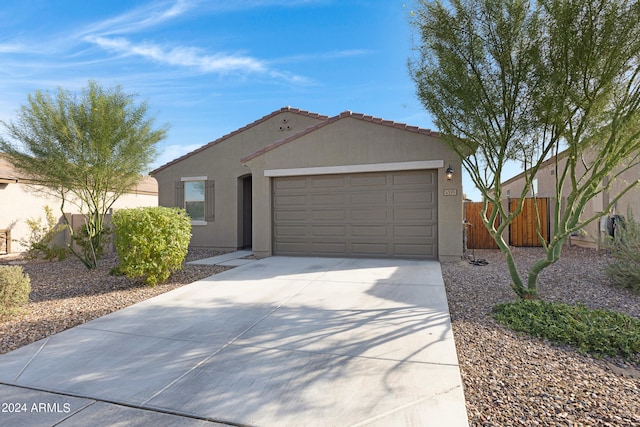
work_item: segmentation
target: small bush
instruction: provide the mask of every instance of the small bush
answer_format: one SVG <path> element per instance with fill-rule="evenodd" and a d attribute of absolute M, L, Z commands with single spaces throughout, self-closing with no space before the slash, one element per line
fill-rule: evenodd
<path fill-rule="evenodd" d="M 520 300 L 515 302 L 496 305 L 493 311 L 493 317 L 500 323 L 516 331 L 522 331 L 539 338 L 546 339 L 555 343 L 569 344 L 576 347 L 580 353 L 589 353 L 597 357 L 605 355 L 612 356 L 620 355 L 629 360 L 640 361 L 640 320 L 614 311 L 598 310 L 590 309 L 582 305 L 575 306 L 559 303 L 551 303 L 538 300 Z"/>
<path fill-rule="evenodd" d="M 64 230 L 66 226 L 58 223 L 49 206 L 45 206 L 45 224 L 43 224 L 41 218 L 32 218 L 25 220 L 30 230 L 30 235 L 28 239 L 22 239 L 17 241 L 27 247 L 26 256 L 33 259 L 42 257 L 49 261 L 57 258 L 59 260 L 66 258 L 68 252 L 65 248 L 52 243 L 58 233 Z"/>
<path fill-rule="evenodd" d="M 146 284 L 152 286 L 164 281 L 170 276 L 171 272 L 182 268 L 182 263 L 186 256 L 191 236 L 191 220 L 184 210 L 178 208 L 152 207 L 120 210 L 115 212 L 112 219 L 112 223 L 115 227 L 115 246 L 120 263 L 115 273 L 123 274 L 131 278 L 143 277 Z"/>
<path fill-rule="evenodd" d="M 605 243 L 605 247 L 609 252 L 613 262 L 608 264 L 605 271 L 607 275 L 615 286 L 624 288 L 628 288 L 637 293 L 640 293 L 640 225 L 634 219 L 631 210 L 628 209 L 626 221 L 617 227 L 615 233 L 615 238 L 609 240 Z"/>
<path fill-rule="evenodd" d="M 29 295 L 31 291 L 30 280 L 29 276 L 23 273 L 22 267 L 18 266 L 0 266 L 0 315 L 13 314 L 20 311 L 22 306 L 28 303 Z"/>

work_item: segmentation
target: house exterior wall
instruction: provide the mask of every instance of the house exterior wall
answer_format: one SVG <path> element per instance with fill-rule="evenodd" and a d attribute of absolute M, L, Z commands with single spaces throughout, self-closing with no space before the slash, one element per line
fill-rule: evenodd
<path fill-rule="evenodd" d="M 159 187 L 159 205 L 164 206 L 177 206 L 175 190 L 177 182 L 184 178 L 193 177 L 204 177 L 208 180 L 213 180 L 215 188 L 215 220 L 193 223 L 191 247 L 213 247 L 221 249 L 236 249 L 244 245 L 239 231 L 242 178 L 250 174 L 251 170 L 240 162 L 241 158 L 258 150 L 271 143 L 322 121 L 321 118 L 301 114 L 291 111 L 283 111 L 231 135 L 223 138 L 198 152 L 171 163 L 166 167 L 162 167 L 152 173 L 157 180 Z M 253 192 L 259 191 L 254 185 Z"/>
<path fill-rule="evenodd" d="M 640 188 L 636 187 L 621 197 L 615 205 L 613 212 L 607 212 L 601 220 L 592 222 L 584 227 L 584 232 L 576 236 L 571 236 L 568 240 L 568 244 L 594 248 L 598 247 L 605 235 L 606 229 L 606 217 L 615 213 L 626 216 L 628 207 L 632 210 L 634 217 L 640 215 Z M 581 218 L 586 219 L 597 213 L 604 212 L 610 202 L 617 195 L 630 183 L 640 178 L 640 166 L 635 166 L 620 174 L 611 184 L 611 188 L 597 195 L 585 206 Z M 537 197 L 549 197 L 551 213 L 555 210 L 556 190 L 556 168 L 562 171 L 566 163 L 563 153 L 560 153 L 557 166 L 554 158 L 547 160 L 537 174 Z M 509 192 L 511 198 L 519 198 L 525 183 L 524 176 L 521 174 L 503 183 L 503 191 L 505 195 Z M 563 199 L 569 196 L 571 190 L 569 185 L 565 185 L 562 194 Z M 580 163 L 577 167 L 577 175 L 584 173 L 584 168 Z M 554 226 L 553 215 L 550 218 L 552 231 Z M 531 191 L 526 197 L 532 197 Z"/>
<path fill-rule="evenodd" d="M 611 189 L 603 195 L 599 196 L 594 200 L 593 204 L 599 207 L 598 211 L 604 211 L 607 205 L 615 196 L 620 194 L 630 183 L 637 182 L 640 178 L 640 165 L 636 165 L 620 174 L 611 184 Z M 637 222 L 640 221 L 640 187 L 637 183 L 635 187 L 620 197 L 620 199 L 615 203 L 613 209 L 607 214 L 612 215 L 617 214 L 627 218 L 629 209 L 633 216 L 633 220 Z M 606 224 L 603 219 L 599 224 L 600 236 L 607 236 Z"/>
<path fill-rule="evenodd" d="M 41 218 L 44 225 L 45 221 L 45 206 L 49 206 L 55 217 L 62 217 L 60 210 L 60 199 L 38 191 L 38 187 L 29 185 L 18 180 L 19 182 L 0 184 L 0 229 L 8 229 L 11 233 L 11 252 L 23 252 L 28 248 L 20 244 L 18 240 L 28 240 L 31 231 L 26 223 L 26 219 Z M 157 184 L 153 178 L 146 177 L 134 192 L 122 196 L 115 202 L 113 209 L 119 209 L 152 206 L 157 206 L 158 202 L 157 191 Z M 65 203 L 65 213 L 78 214 L 80 209 L 69 203 Z"/>
<path fill-rule="evenodd" d="M 257 156 L 245 161 L 253 176 L 253 209 L 255 213 L 253 217 L 253 251 L 258 256 L 267 256 L 272 254 L 272 190 L 271 177 L 265 175 L 265 171 L 294 168 L 359 165 L 368 165 L 422 161 L 441 161 L 438 172 L 438 240 L 439 260 L 444 261 L 459 260 L 462 254 L 462 190 L 460 172 L 461 165 L 458 156 L 436 137 L 378 124 L 350 117 L 345 117 Z M 450 165 L 457 172 L 451 182 L 446 179 L 444 171 Z M 449 195 L 455 191 L 455 196 L 445 196 L 445 189 Z"/>

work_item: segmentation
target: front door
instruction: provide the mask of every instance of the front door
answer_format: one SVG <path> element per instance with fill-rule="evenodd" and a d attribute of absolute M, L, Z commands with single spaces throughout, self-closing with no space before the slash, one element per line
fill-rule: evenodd
<path fill-rule="evenodd" d="M 252 248 L 252 177 L 248 176 L 242 179 L 242 219 L 241 223 L 243 232 L 242 247 L 245 248 Z"/>

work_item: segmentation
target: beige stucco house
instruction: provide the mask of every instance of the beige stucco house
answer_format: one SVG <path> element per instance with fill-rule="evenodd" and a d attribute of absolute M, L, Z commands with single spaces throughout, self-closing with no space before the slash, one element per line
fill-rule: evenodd
<path fill-rule="evenodd" d="M 37 186 L 30 185 L 28 177 L 21 176 L 13 167 L 9 161 L 0 154 L 0 254 L 24 252 L 27 248 L 19 242 L 28 239 L 31 232 L 25 220 L 33 218 L 41 218 L 44 225 L 45 219 L 45 206 L 49 206 L 52 210 L 54 215 L 61 216 L 59 210 L 60 200 L 41 192 Z M 151 177 L 147 176 L 142 179 L 135 189 L 119 198 L 114 205 L 113 209 L 130 208 L 148 206 L 157 206 L 158 202 L 157 182 Z M 79 210 L 68 202 L 65 207 L 66 214 L 78 214 Z"/>
<path fill-rule="evenodd" d="M 192 218 L 192 246 L 231 249 L 251 247 L 256 256 L 286 255 L 419 258 L 446 260 L 459 260 L 462 253 L 462 193 L 459 158 L 432 131 L 347 111 L 332 117 L 285 107 L 255 121 L 151 172 L 159 184 L 159 205 L 184 207 Z M 457 171 L 449 181 L 444 171 L 449 168 Z"/>
<path fill-rule="evenodd" d="M 636 187 L 625 194 L 613 205 L 613 210 L 606 210 L 610 203 L 630 183 L 640 180 L 640 166 L 636 165 L 621 173 L 614 173 L 615 177 L 607 177 L 605 184 L 610 184 L 610 189 L 604 191 L 593 198 L 585 207 L 580 217 L 586 219 L 597 213 L 605 213 L 602 218 L 587 225 L 584 229 L 584 233 L 579 233 L 569 238 L 568 243 L 580 246 L 595 248 L 599 246 L 603 239 L 609 232 L 607 225 L 607 219 L 616 214 L 625 216 L 628 208 L 632 211 L 636 220 L 640 217 L 640 187 Z M 535 197 L 549 199 L 548 205 L 551 212 L 555 210 L 556 196 L 556 175 L 557 169 L 562 171 L 565 167 L 567 152 L 565 151 L 558 154 L 556 163 L 556 157 L 552 157 L 544 162 L 536 175 L 533 185 L 534 189 L 528 193 L 526 197 L 532 197 L 535 190 Z M 502 183 L 504 194 L 508 197 L 519 197 L 525 185 L 524 173 L 521 173 Z M 576 172 L 578 176 L 584 174 L 584 167 L 579 162 Z M 566 198 L 571 191 L 568 185 L 563 190 L 562 198 Z M 553 215 L 549 215 L 550 221 L 549 227 L 553 229 Z M 584 161 L 590 162 L 588 155 Z"/>

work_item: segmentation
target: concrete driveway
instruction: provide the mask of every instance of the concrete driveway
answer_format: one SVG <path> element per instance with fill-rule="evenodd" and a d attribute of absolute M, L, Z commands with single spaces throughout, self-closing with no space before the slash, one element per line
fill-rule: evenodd
<path fill-rule="evenodd" d="M 194 283 L 50 337 L 0 357 L 0 425 L 24 426 L 155 425 L 211 426 L 216 424 L 274 426 L 467 426 L 465 403 L 440 265 L 433 261 L 271 257 L 250 263 Z"/>

